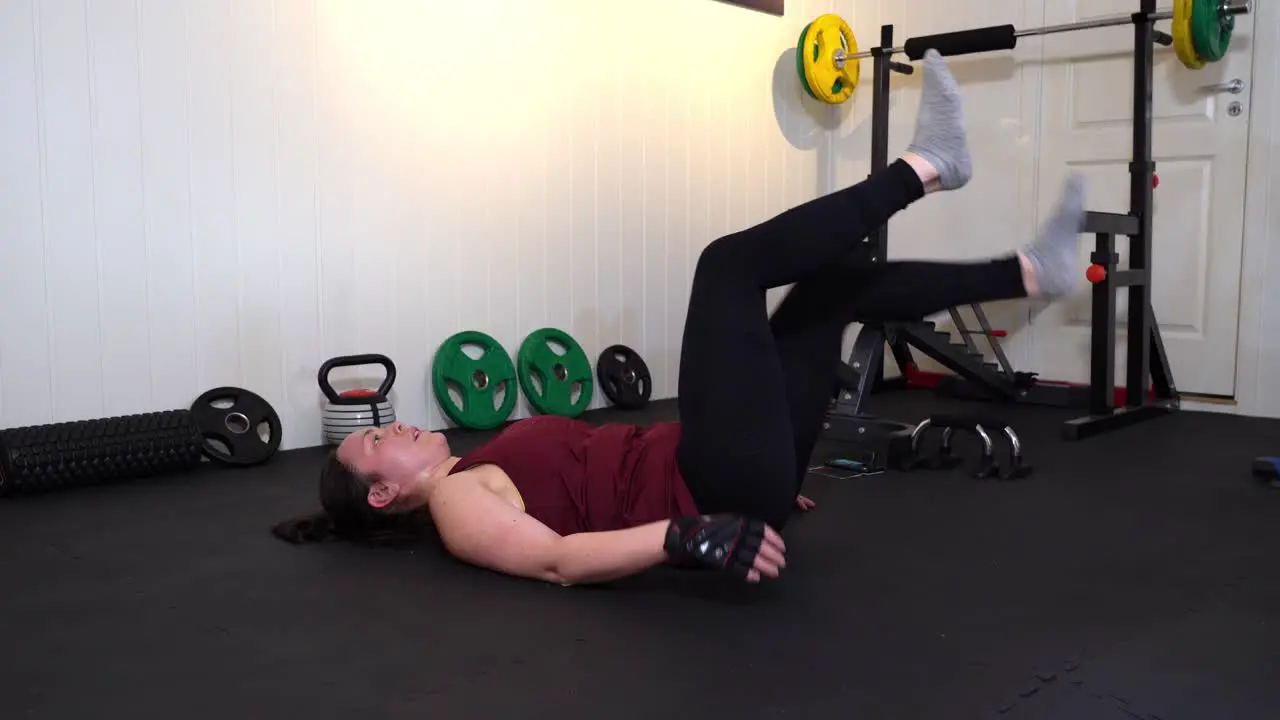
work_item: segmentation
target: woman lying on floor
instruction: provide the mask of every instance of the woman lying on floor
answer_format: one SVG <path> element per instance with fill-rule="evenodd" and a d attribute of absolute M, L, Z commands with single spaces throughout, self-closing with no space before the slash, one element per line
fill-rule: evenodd
<path fill-rule="evenodd" d="M 700 255 L 694 275 L 684 333 L 678 392 L 679 423 L 598 426 L 549 415 L 515 422 L 493 440 L 463 458 L 453 457 L 444 435 L 401 424 L 352 434 L 335 451 L 319 479 L 323 516 L 276 526 L 277 536 L 295 542 L 331 536 L 349 539 L 376 537 L 425 512 L 449 552 L 463 561 L 504 573 L 566 585 L 611 581 L 664 563 L 724 570 L 752 582 L 777 577 L 786 563 L 781 531 L 793 507 L 812 507 L 799 492 L 833 386 L 844 330 L 855 316 L 912 321 L 957 305 L 1026 297 L 1059 298 L 1071 291 L 1078 273 L 1077 243 L 1084 212 L 1082 184 L 1074 177 L 1038 238 L 1020 251 L 978 262 L 859 262 L 854 248 L 893 215 L 931 192 L 964 187 L 972 173 L 958 88 L 939 54 L 925 56 L 922 106 L 908 151 L 885 170 L 856 185 L 796 207 L 757 226 L 713 241 Z M 767 311 L 766 290 L 795 283 L 771 318 Z"/>

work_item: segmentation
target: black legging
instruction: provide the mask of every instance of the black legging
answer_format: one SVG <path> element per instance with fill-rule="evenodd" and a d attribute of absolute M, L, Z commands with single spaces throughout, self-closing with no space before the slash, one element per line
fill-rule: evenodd
<path fill-rule="evenodd" d="M 832 393 L 846 327 L 856 319 L 913 320 L 961 304 L 1025 297 L 1020 263 L 1014 253 L 999 259 L 967 263 L 904 261 L 875 263 L 857 260 L 857 248 L 870 233 L 925 194 L 922 183 L 911 166 L 900 160 L 861 183 L 793 208 L 757 226 L 713 241 L 700 255 L 694 275 L 683 337 L 678 393 L 682 434 L 677 463 L 701 512 L 738 512 L 783 528 L 797 495 Z M 766 290 L 795 283 L 770 319 L 767 309 Z"/>

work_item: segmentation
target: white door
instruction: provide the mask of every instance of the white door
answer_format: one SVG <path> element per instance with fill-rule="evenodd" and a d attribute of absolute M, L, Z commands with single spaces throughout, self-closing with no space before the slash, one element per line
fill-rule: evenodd
<path fill-rule="evenodd" d="M 1152 258 L 1153 303 L 1178 391 L 1222 397 L 1234 394 L 1249 112 L 1253 15 L 1238 15 L 1230 53 L 1221 61 L 1194 72 L 1182 66 L 1172 48 L 1155 45 L 1153 153 L 1160 182 L 1155 194 Z M 1088 209 L 1121 213 L 1129 211 L 1129 163 L 1132 147 L 1132 24 L 1042 37 L 1044 51 L 1038 206 L 1041 219 L 1052 208 L 1066 172 L 1076 169 L 1089 179 Z M 1032 369 L 1048 380 L 1087 381 L 1089 377 L 1090 293 L 1086 282 L 1078 296 L 1034 315 Z M 1134 12 L 1138 0 L 1046 0 L 1045 23 L 1050 25 Z M 1127 290 L 1118 296 L 1117 384 L 1124 385 Z M 1095 245 L 1093 235 L 1081 237 L 1082 275 Z M 1239 95 L 1209 87 L 1238 78 L 1246 83 Z M 1122 268 L 1128 263 L 1128 238 L 1116 238 Z M 1156 28 L 1170 33 L 1171 22 L 1161 21 Z"/>

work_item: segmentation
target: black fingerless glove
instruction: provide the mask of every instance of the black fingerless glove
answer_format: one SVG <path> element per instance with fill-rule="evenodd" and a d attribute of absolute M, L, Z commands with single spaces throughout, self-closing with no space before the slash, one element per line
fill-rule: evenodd
<path fill-rule="evenodd" d="M 722 570 L 745 577 L 752 568 L 763 541 L 766 525 L 762 522 L 731 514 L 681 517 L 671 521 L 664 542 L 664 550 L 673 563 L 680 566 Z"/>

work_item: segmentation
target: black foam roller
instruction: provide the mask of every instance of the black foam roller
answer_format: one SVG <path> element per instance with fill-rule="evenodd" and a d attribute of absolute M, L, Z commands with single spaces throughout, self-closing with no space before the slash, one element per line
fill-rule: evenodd
<path fill-rule="evenodd" d="M 191 469 L 201 462 L 202 439 L 189 410 L 182 409 L 89 420 L 30 426 L 0 431 L 0 496 L 39 493 L 84 486 L 121 482 Z"/>
<path fill-rule="evenodd" d="M 920 60 L 928 49 L 936 49 L 942 56 L 952 56 L 1012 49 L 1016 47 L 1017 41 L 1016 30 L 1013 25 L 1000 25 L 911 38 L 904 45 L 904 52 L 911 60 Z"/>

